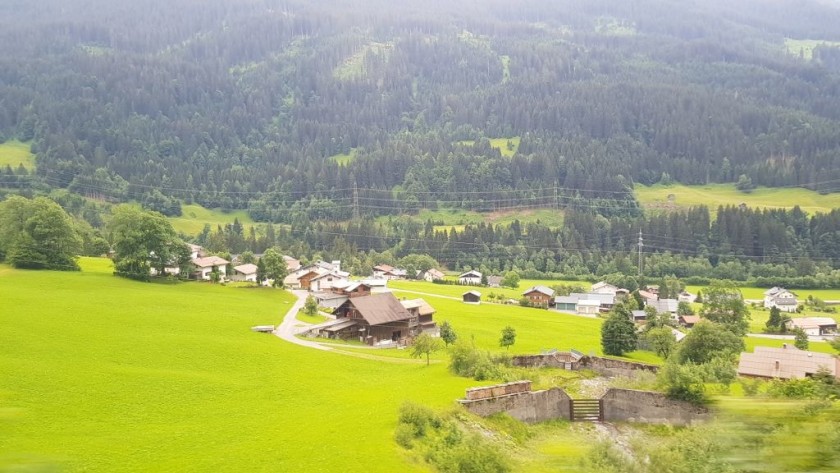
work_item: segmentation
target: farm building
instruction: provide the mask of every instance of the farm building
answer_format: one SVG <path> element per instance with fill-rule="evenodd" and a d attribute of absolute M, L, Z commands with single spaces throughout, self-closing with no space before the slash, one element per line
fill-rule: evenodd
<path fill-rule="evenodd" d="M 434 268 L 424 271 L 418 272 L 417 278 L 428 282 L 432 282 L 436 280 L 440 280 L 444 279 L 445 275 L 440 271 Z"/>
<path fill-rule="evenodd" d="M 469 291 L 462 294 L 462 299 L 464 303 L 476 304 L 480 304 L 481 293 L 477 291 Z"/>
<path fill-rule="evenodd" d="M 350 282 L 334 284 L 331 291 L 349 297 L 361 297 L 369 295 L 372 293 L 371 286 L 363 282 L 355 281 Z"/>
<path fill-rule="evenodd" d="M 488 279 L 488 287 L 495 288 L 500 288 L 503 277 L 501 276 L 490 276 L 486 279 Z"/>
<path fill-rule="evenodd" d="M 431 306 L 422 298 L 399 301 L 403 306 L 412 316 L 417 318 L 418 323 L 422 332 L 437 334 L 438 332 L 436 324 L 433 320 L 435 309 Z"/>
<path fill-rule="evenodd" d="M 781 311 L 790 313 L 795 312 L 798 304 L 795 294 L 780 287 L 774 287 L 764 292 L 764 307 L 769 308 L 776 307 Z"/>
<path fill-rule="evenodd" d="M 577 305 L 579 298 L 571 296 L 556 296 L 554 303 L 554 308 L 559 311 L 570 312 L 577 312 Z"/>
<path fill-rule="evenodd" d="M 310 284 L 310 290 L 315 291 L 329 291 L 335 286 L 341 287 L 346 286 L 349 282 L 349 273 L 335 269 L 324 274 L 319 275 L 312 278 Z"/>
<path fill-rule="evenodd" d="M 287 255 L 283 255 L 282 257 L 286 264 L 288 272 L 292 272 L 296 271 L 301 268 L 301 264 L 299 260 Z"/>
<path fill-rule="evenodd" d="M 463 285 L 480 285 L 482 278 L 482 273 L 478 271 L 472 270 L 459 275 L 459 283 Z"/>
<path fill-rule="evenodd" d="M 379 345 L 387 343 L 408 344 L 414 336 L 422 332 L 427 328 L 434 329 L 434 322 L 432 321 L 433 309 L 429 312 L 424 306 L 428 306 L 425 302 L 416 305 L 414 314 L 403 306 L 391 293 L 384 293 L 348 299 L 335 310 L 336 324 L 324 329 L 330 338 L 353 339 L 359 339 L 370 345 Z M 422 311 L 426 315 L 420 315 Z"/>
<path fill-rule="evenodd" d="M 802 318 L 793 318 L 786 323 L 788 330 L 802 329 L 808 336 L 832 335 L 837 332 L 837 323 L 834 319 L 827 317 L 804 317 Z"/>
<path fill-rule="evenodd" d="M 523 297 L 528 300 L 531 305 L 541 307 L 547 307 L 553 303 L 554 290 L 545 286 L 535 286 L 530 288 L 523 293 Z"/>
<path fill-rule="evenodd" d="M 612 294 L 600 293 L 572 293 L 567 296 L 559 296 L 554 298 L 554 309 L 561 311 L 575 313 L 580 313 L 578 310 L 578 305 L 580 301 L 594 301 L 598 302 L 598 312 L 607 312 L 612 309 L 616 302 L 616 296 Z M 586 313 L 592 310 L 587 308 Z"/>
<path fill-rule="evenodd" d="M 373 267 L 373 278 L 380 279 L 392 280 L 399 279 L 405 279 L 408 272 L 404 269 L 396 268 L 386 264 L 381 264 Z"/>
<path fill-rule="evenodd" d="M 825 370 L 837 378 L 840 374 L 840 361 L 834 356 L 822 353 L 801 350 L 786 344 L 782 348 L 760 347 L 755 347 L 754 353 L 741 353 L 738 370 L 738 375 L 768 378 L 791 379 L 795 378 L 800 379 L 812 376 L 821 370 Z"/>
<path fill-rule="evenodd" d="M 230 280 L 236 281 L 240 281 L 257 282 L 257 265 L 248 263 L 236 266 L 233 269 L 233 273 Z"/>
<path fill-rule="evenodd" d="M 578 300 L 576 308 L 576 313 L 583 315 L 595 315 L 599 314 L 600 310 L 600 301 L 596 300 L 590 300 Z"/>
<path fill-rule="evenodd" d="M 632 310 L 631 313 L 631 318 L 633 322 L 638 323 L 645 322 L 647 317 L 647 313 L 643 310 Z"/>
<path fill-rule="evenodd" d="M 676 320 L 678 319 L 678 310 L 679 302 L 675 299 L 660 299 L 653 301 L 646 301 L 646 306 L 655 308 L 658 315 L 665 313 L 670 314 L 673 319 Z"/>

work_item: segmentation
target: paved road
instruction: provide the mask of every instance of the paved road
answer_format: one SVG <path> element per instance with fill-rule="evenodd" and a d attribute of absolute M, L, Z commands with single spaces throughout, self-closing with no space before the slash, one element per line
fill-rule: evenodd
<path fill-rule="evenodd" d="M 754 338 L 760 338 L 782 340 L 795 340 L 795 335 L 768 334 L 749 333 L 746 336 Z M 814 341 L 818 342 L 831 340 L 835 337 L 829 336 L 808 336 L 809 341 Z"/>
<path fill-rule="evenodd" d="M 295 326 L 299 323 L 296 318 L 296 314 L 303 308 L 308 292 L 303 290 L 290 291 L 297 297 L 297 301 L 292 306 L 286 314 L 281 324 L 274 332 L 275 335 L 289 342 L 302 346 L 327 351 L 331 351 L 332 347 L 327 346 L 314 342 L 299 339 L 294 335 L 298 332 Z"/>

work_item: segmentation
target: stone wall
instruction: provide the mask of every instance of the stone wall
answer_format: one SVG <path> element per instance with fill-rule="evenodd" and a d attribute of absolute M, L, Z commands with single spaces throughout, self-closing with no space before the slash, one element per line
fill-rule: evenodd
<path fill-rule="evenodd" d="M 634 362 L 591 356 L 585 356 L 578 362 L 581 369 L 590 369 L 606 377 L 614 377 L 618 376 L 627 377 L 633 377 L 634 373 L 641 371 L 647 371 L 655 374 L 658 370 L 658 366 L 642 363 Z"/>
<path fill-rule="evenodd" d="M 557 353 L 542 355 L 521 355 L 512 357 L 511 362 L 513 366 L 533 368 L 537 368 L 548 367 L 566 369 L 577 369 L 575 359 L 570 352 L 558 352 Z"/>
<path fill-rule="evenodd" d="M 702 406 L 698 406 L 684 401 L 670 400 L 662 393 L 612 388 L 603 397 L 604 421 L 623 421 L 643 423 L 686 425 L 701 421 L 708 420 L 710 416 L 709 410 Z"/>
<path fill-rule="evenodd" d="M 548 390 L 530 392 L 524 392 L 477 400 L 460 400 L 459 402 L 471 413 L 484 417 L 499 413 L 506 413 L 518 420 L 529 423 L 540 422 L 555 419 L 570 419 L 570 397 L 561 388 L 553 388 Z"/>
<path fill-rule="evenodd" d="M 466 392 L 466 400 L 478 400 L 526 392 L 531 392 L 531 381 L 526 380 L 503 384 L 469 389 Z"/>

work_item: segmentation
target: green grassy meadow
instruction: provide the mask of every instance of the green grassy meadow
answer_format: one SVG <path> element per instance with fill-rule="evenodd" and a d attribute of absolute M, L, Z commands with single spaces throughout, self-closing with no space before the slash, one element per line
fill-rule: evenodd
<path fill-rule="evenodd" d="M 134 282 L 113 277 L 107 260 L 82 259 L 82 273 L 19 271 L 0 266 L 0 378 L 0 470 L 79 471 L 427 471 L 423 465 L 409 463 L 392 439 L 399 405 L 406 399 L 437 407 L 448 406 L 476 381 L 450 376 L 444 365 L 392 364 L 294 346 L 271 335 L 250 332 L 250 325 L 279 323 L 292 297 L 280 290 L 233 288 L 201 283 L 159 284 Z M 336 441 L 352 436 L 353 442 Z"/>
<path fill-rule="evenodd" d="M 498 149 L 503 157 L 511 157 L 515 155 L 518 150 L 521 140 L 521 136 L 515 136 L 513 137 L 489 138 L 490 143 L 492 148 Z M 472 146 L 475 144 L 475 140 L 465 140 L 457 142 L 459 144 L 467 146 Z M 503 58 L 503 67 L 509 67 L 509 59 L 506 63 Z M 511 146 L 507 146 L 509 142 Z"/>
<path fill-rule="evenodd" d="M 348 164 L 355 160 L 357 155 L 357 148 L 352 148 L 348 153 L 338 154 L 329 157 L 329 159 L 337 163 L 338 164 L 343 166 Z"/>
<path fill-rule="evenodd" d="M 211 225 L 211 230 L 215 230 L 217 225 L 224 225 L 232 223 L 236 219 L 246 227 L 254 224 L 254 222 L 245 210 L 229 211 L 224 211 L 205 208 L 197 204 L 184 204 L 182 207 L 182 216 L 178 217 L 170 217 L 169 220 L 176 231 L 192 235 L 198 234 L 202 231 L 205 224 Z"/>
<path fill-rule="evenodd" d="M 479 212 L 461 209 L 438 209 L 434 210 L 426 209 L 421 210 L 416 216 L 410 217 L 424 223 L 430 220 L 440 224 L 435 226 L 435 230 L 453 230 L 462 231 L 466 225 L 476 225 L 480 223 L 485 223 L 499 225 L 509 225 L 518 219 L 521 224 L 533 223 L 538 221 L 553 228 L 557 228 L 563 225 L 564 214 L 562 210 L 549 208 L 532 208 L 530 209 L 502 210 L 494 212 Z M 377 217 L 381 221 L 387 221 L 388 217 Z"/>
<path fill-rule="evenodd" d="M 18 140 L 10 140 L 0 144 L 0 167 L 10 166 L 14 169 L 21 165 L 28 169 L 34 169 L 35 161 L 35 157 L 31 152 L 31 146 L 29 142 L 22 142 Z"/>
<path fill-rule="evenodd" d="M 811 213 L 822 212 L 829 212 L 834 208 L 840 207 L 840 193 L 822 195 L 814 191 L 802 188 L 772 188 L 760 187 L 747 194 L 736 190 L 734 184 L 713 184 L 698 186 L 690 186 L 679 184 L 665 186 L 657 184 L 652 186 L 639 185 L 635 187 L 635 196 L 642 206 L 650 210 L 664 210 L 686 208 L 694 206 L 705 205 L 714 213 L 720 205 L 736 206 L 743 203 L 752 208 L 779 208 L 790 209 L 797 205 L 804 211 Z M 676 197 L 672 203 L 667 197 L 672 194 Z"/>
<path fill-rule="evenodd" d="M 813 52 L 816 47 L 823 45 L 833 47 L 840 46 L 840 42 L 834 41 L 803 39 L 799 39 L 785 38 L 784 45 L 788 53 L 795 56 L 800 56 L 804 59 L 809 60 L 813 60 Z"/>

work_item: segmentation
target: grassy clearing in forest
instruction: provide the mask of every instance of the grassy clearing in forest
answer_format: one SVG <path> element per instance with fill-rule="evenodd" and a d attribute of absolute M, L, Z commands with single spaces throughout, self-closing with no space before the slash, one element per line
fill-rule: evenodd
<path fill-rule="evenodd" d="M 813 60 L 813 52 L 815 48 L 822 45 L 832 47 L 836 47 L 840 46 L 840 42 L 834 41 L 803 39 L 799 39 L 785 38 L 784 44 L 785 48 L 789 54 L 800 57 L 807 60 Z"/>
<path fill-rule="evenodd" d="M 350 163 L 356 159 L 357 153 L 357 148 L 352 148 L 348 153 L 338 154 L 329 157 L 329 159 L 333 161 L 342 166 L 344 166 Z"/>
<path fill-rule="evenodd" d="M 698 186 L 675 184 L 667 186 L 658 184 L 651 186 L 639 185 L 635 187 L 635 195 L 640 204 L 648 210 L 666 210 L 683 209 L 694 206 L 705 205 L 714 213 L 720 205 L 738 206 L 742 203 L 754 208 L 778 208 L 791 209 L 798 204 L 802 210 L 809 213 L 828 212 L 835 208 L 840 208 L 840 193 L 822 195 L 817 192 L 802 188 L 772 188 L 760 187 L 749 193 L 738 191 L 733 184 L 713 184 Z M 673 201 L 669 198 L 670 194 L 674 196 Z"/>
<path fill-rule="evenodd" d="M 176 231 L 192 235 L 198 235 L 203 229 L 205 224 L 209 224 L 214 232 L 218 225 L 222 226 L 233 223 L 234 219 L 238 219 L 241 224 L 250 226 L 255 223 L 246 210 L 224 211 L 216 209 L 208 209 L 196 204 L 184 204 L 182 207 L 182 215 L 179 217 L 170 217 L 169 220 Z"/>
<path fill-rule="evenodd" d="M 491 212 L 479 212 L 461 209 L 438 209 L 434 210 L 426 209 L 422 210 L 413 218 L 423 223 L 430 220 L 435 223 L 435 230 L 453 230 L 462 231 L 466 225 L 476 225 L 482 222 L 497 225 L 509 225 L 517 219 L 523 226 L 528 223 L 539 222 L 553 228 L 562 227 L 564 218 L 564 214 L 562 210 L 550 208 L 532 208 L 530 209 L 502 210 Z M 388 217 L 379 217 L 379 221 L 387 221 Z"/>
<path fill-rule="evenodd" d="M 521 140 L 520 135 L 508 138 L 489 138 L 490 143 L 492 148 L 498 149 L 503 157 L 511 157 L 515 155 L 518 150 Z M 457 143 L 459 144 L 469 146 L 474 146 L 476 140 L 464 140 Z"/>
<path fill-rule="evenodd" d="M 277 289 L 242 289 L 202 283 L 159 284 L 133 282 L 112 276 L 109 260 L 82 259 L 82 272 L 19 271 L 3 266 L 0 275 L 0 380 L 0 469 L 22 470 L 33 467 L 65 471 L 335 471 L 358 472 L 429 471 L 424 465 L 409 463 L 392 439 L 398 408 L 405 399 L 440 408 L 448 406 L 468 388 L 481 383 L 449 375 L 445 365 L 392 364 L 295 346 L 271 335 L 250 332 L 251 325 L 279 323 L 293 296 Z M 353 442 L 334 442 L 324 449 L 324 439 L 344 437 L 352 432 Z"/>
<path fill-rule="evenodd" d="M 14 169 L 21 165 L 28 170 L 34 169 L 35 163 L 35 157 L 31 152 L 31 144 L 28 142 L 22 142 L 18 140 L 10 140 L 0 144 L 0 167 L 10 166 Z"/>

